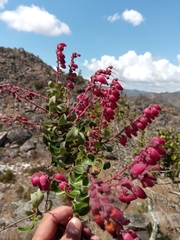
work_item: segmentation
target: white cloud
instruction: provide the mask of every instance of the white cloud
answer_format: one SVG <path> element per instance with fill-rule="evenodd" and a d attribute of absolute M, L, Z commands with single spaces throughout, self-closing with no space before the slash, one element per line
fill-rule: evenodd
<path fill-rule="evenodd" d="M 86 60 L 83 65 L 94 72 L 100 69 L 104 69 L 111 64 L 117 71 L 114 70 L 115 75 L 120 79 L 124 80 L 123 86 L 128 89 L 136 89 L 148 91 L 160 92 L 171 91 L 171 92 L 180 90 L 180 66 L 176 66 L 171 63 L 166 59 L 154 60 L 150 52 L 146 52 L 142 55 L 137 55 L 135 51 L 128 51 L 127 53 L 121 56 L 117 59 L 113 56 L 103 55 L 100 60 L 94 58 L 89 62 Z M 180 57 L 180 53 L 178 56 Z"/>
<path fill-rule="evenodd" d="M 6 3 L 7 5 L 8 1 L 8 0 L 0 0 L 0 9 L 3 9 Z"/>
<path fill-rule="evenodd" d="M 50 36 L 54 36 L 62 34 L 70 34 L 71 32 L 69 26 L 63 22 L 62 22 L 56 18 L 57 17 L 52 14 L 51 14 L 44 9 L 37 6 L 31 5 L 30 7 L 21 5 L 16 10 L 12 11 L 5 11 L 0 13 L 0 20 L 4 21 L 9 27 L 15 29 L 19 31 L 33 32 L 39 34 L 47 35 Z"/>
<path fill-rule="evenodd" d="M 180 62 L 180 54 L 178 54 L 177 57 L 179 64 Z"/>
<path fill-rule="evenodd" d="M 106 19 L 108 19 L 108 21 L 112 22 L 116 21 L 120 19 L 120 15 L 117 13 L 113 14 L 115 15 L 110 16 Z"/>
<path fill-rule="evenodd" d="M 144 18 L 142 14 L 137 11 L 133 10 L 128 10 L 126 9 L 122 14 L 122 18 L 126 21 L 130 23 L 134 26 L 136 26 L 140 24 L 144 21 Z"/>

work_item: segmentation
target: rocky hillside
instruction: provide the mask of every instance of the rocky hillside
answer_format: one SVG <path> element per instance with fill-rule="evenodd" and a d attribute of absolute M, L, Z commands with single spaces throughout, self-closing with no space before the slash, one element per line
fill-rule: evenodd
<path fill-rule="evenodd" d="M 15 85 L 20 85 L 26 88 L 29 88 L 36 91 L 43 90 L 49 80 L 54 80 L 55 78 L 55 73 L 54 69 L 43 62 L 39 57 L 27 52 L 22 48 L 15 49 L 0 47 L 0 83 L 11 83 Z"/>
<path fill-rule="evenodd" d="M 42 171 L 50 164 L 50 158 L 42 141 L 42 136 L 38 130 L 32 131 L 16 126 L 12 128 L 6 124 L 0 122 L 0 186 L 1 190 L 0 195 L 0 231 L 5 224 L 10 224 L 25 216 L 25 211 L 30 209 L 29 196 L 33 189 L 30 185 L 30 176 L 36 171 Z M 127 214 L 130 216 L 132 227 L 138 231 L 139 235 L 144 240 L 148 239 L 148 234 L 147 230 L 155 220 L 159 223 L 164 234 L 159 233 L 157 240 L 180 239 L 178 231 L 179 230 L 180 214 L 179 196 L 175 194 L 176 190 L 169 179 L 161 178 L 157 187 L 145 190 L 152 201 L 152 205 L 149 201 L 135 201 L 133 207 L 126 207 Z M 53 68 L 45 64 L 42 60 L 30 53 L 28 53 L 23 49 L 13 49 L 0 47 L 0 84 L 5 83 L 10 83 L 42 93 L 45 93 L 45 88 L 49 80 L 55 80 L 55 72 Z M 179 108 L 165 98 L 163 94 L 141 95 L 132 96 L 128 98 L 129 105 L 131 111 L 137 114 L 143 109 L 149 105 L 155 103 L 159 103 L 163 109 L 161 116 L 157 119 L 157 123 L 154 123 L 153 128 L 167 126 L 178 126 L 180 118 Z M 38 114 L 32 110 L 28 104 L 23 104 L 19 103 L 10 96 L 5 96 L 0 94 L 0 115 L 11 116 L 20 115 L 37 122 L 44 120 L 43 114 Z M 13 228 L 0 233 L 0 239 L 9 240 L 19 240 L 23 239 L 30 240 L 32 237 L 33 231 L 27 234 L 20 234 Z M 123 151 L 116 154 L 120 156 L 121 162 L 116 160 L 112 161 L 111 173 L 117 171 L 122 165 L 122 160 L 127 152 Z M 98 228 L 96 228 L 89 215 L 87 220 L 97 234 L 103 236 L 102 239 L 110 240 L 111 238 L 100 233 Z M 87 82 L 82 82 L 75 90 L 76 94 L 85 88 Z M 55 201 L 55 206 L 61 204 L 62 200 L 52 194 L 51 198 Z M 30 223 L 26 221 L 19 226 L 26 226 Z M 171 238 L 163 238 L 162 236 L 169 235 L 170 231 Z M 153 210 L 147 210 L 150 206 Z M 172 99 L 169 94 L 168 99 Z M 154 214 L 152 219 L 152 213 Z"/>

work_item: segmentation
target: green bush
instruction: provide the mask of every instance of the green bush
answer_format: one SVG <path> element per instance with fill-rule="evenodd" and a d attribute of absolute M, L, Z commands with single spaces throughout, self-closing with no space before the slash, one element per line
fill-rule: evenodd
<path fill-rule="evenodd" d="M 176 131 L 170 128 L 165 128 L 167 129 L 159 130 L 158 129 L 159 137 L 160 137 L 166 140 L 165 148 L 167 152 L 167 154 L 166 155 L 162 157 L 162 165 L 161 163 L 162 168 L 165 172 L 165 175 L 169 177 L 173 180 L 174 180 L 179 177 L 180 169 L 180 132 L 176 132 Z"/>
<path fill-rule="evenodd" d="M 0 172 L 0 182 L 7 183 L 14 183 L 15 181 L 15 176 L 11 170 L 9 169 L 4 172 L 5 173 Z"/>

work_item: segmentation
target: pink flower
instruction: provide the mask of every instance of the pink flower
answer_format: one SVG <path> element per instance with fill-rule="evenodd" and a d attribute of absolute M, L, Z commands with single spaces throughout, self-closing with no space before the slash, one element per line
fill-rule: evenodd
<path fill-rule="evenodd" d="M 119 138 L 119 143 L 121 143 L 124 147 L 126 145 L 127 141 L 127 137 L 123 135 L 122 135 L 120 139 Z"/>
<path fill-rule="evenodd" d="M 143 173 L 147 166 L 145 165 L 147 164 L 142 163 L 138 163 L 134 165 L 131 170 L 131 174 L 133 177 L 137 177 L 139 175 Z"/>
<path fill-rule="evenodd" d="M 66 179 L 64 175 L 59 173 L 57 173 L 53 175 L 52 178 L 53 179 L 57 181 L 66 181 Z"/>
<path fill-rule="evenodd" d="M 132 190 L 136 197 L 140 198 L 141 199 L 145 199 L 147 196 L 145 192 L 138 186 L 133 185 L 135 186 L 132 187 Z"/>

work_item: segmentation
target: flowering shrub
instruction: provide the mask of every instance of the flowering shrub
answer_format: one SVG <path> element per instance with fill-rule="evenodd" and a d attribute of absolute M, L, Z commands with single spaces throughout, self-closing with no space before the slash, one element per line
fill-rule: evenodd
<path fill-rule="evenodd" d="M 65 194 L 68 200 L 72 202 L 72 206 L 73 212 L 80 216 L 86 215 L 90 210 L 94 217 L 94 221 L 104 230 L 108 232 L 116 239 L 125 239 L 123 240 L 139 239 L 133 230 L 125 230 L 124 226 L 128 225 L 129 221 L 124 215 L 121 209 L 114 207 L 114 202 L 116 197 L 123 203 L 129 204 L 134 200 L 138 198 L 145 199 L 146 195 L 143 188 L 155 186 L 156 178 L 152 173 L 160 169 L 159 163 L 161 156 L 166 154 L 165 149 L 161 146 L 166 143 L 162 138 L 156 137 L 150 140 L 146 147 L 142 149 L 138 156 L 135 157 L 130 164 L 105 180 L 101 180 L 101 172 L 111 167 L 109 162 L 105 162 L 103 158 L 103 151 L 111 152 L 113 150 L 110 144 L 112 140 L 116 139 L 123 147 L 132 136 L 137 136 L 137 132 L 146 128 L 158 115 L 161 110 L 160 106 L 156 104 L 150 106 L 142 111 L 141 115 L 115 135 L 113 137 L 108 127 L 115 117 L 115 110 L 118 109 L 118 102 L 120 99 L 123 88 L 117 78 L 112 77 L 115 69 L 110 65 L 104 70 L 100 69 L 93 75 L 84 91 L 77 96 L 76 103 L 74 103 L 71 94 L 75 86 L 77 77 L 76 71 L 78 67 L 74 60 L 81 54 L 73 53 L 64 84 L 60 82 L 62 70 L 66 68 L 65 56 L 63 52 L 66 45 L 63 43 L 59 43 L 56 52 L 57 58 L 57 63 L 56 82 L 50 81 L 47 88 L 47 97 L 42 95 L 10 84 L 4 84 L 0 85 L 1 94 L 7 92 L 15 97 L 19 101 L 26 101 L 35 106 L 35 110 L 39 110 L 46 113 L 50 120 L 41 124 L 33 122 L 19 116 L 11 118 L 4 117 L 0 117 L 2 121 L 12 124 L 17 121 L 24 126 L 29 126 L 32 130 L 36 125 L 41 128 L 43 135 L 43 140 L 52 157 L 49 169 L 59 167 L 63 168 L 68 171 L 65 177 L 62 173 L 51 174 L 51 171 L 34 173 L 31 178 L 32 185 L 38 188 L 37 192 L 31 194 L 33 221 L 32 225 L 28 228 L 23 230 L 28 230 L 32 228 L 37 216 L 43 215 L 39 208 L 46 192 L 46 203 L 45 212 L 49 210 L 52 204 L 49 198 L 49 192 L 52 191 L 58 195 Z M 36 103 L 36 98 L 42 98 L 47 103 L 45 108 Z M 139 180 L 141 187 L 134 182 L 134 180 Z M 100 113 L 96 111 L 97 105 L 100 110 Z"/>

